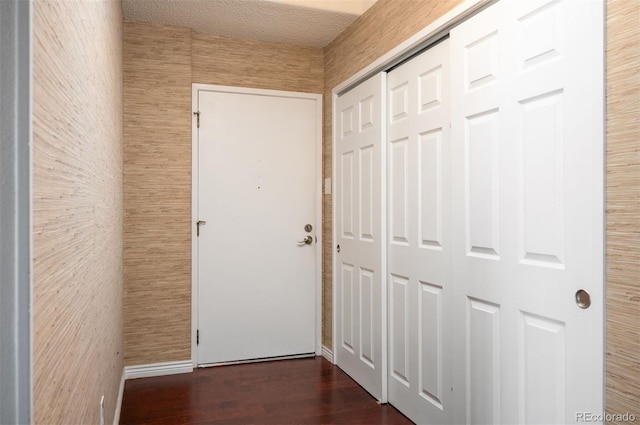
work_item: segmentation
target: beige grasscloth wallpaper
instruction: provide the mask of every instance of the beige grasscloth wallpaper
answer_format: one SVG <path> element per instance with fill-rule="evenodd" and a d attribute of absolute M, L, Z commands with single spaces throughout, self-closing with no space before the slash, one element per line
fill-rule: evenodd
<path fill-rule="evenodd" d="M 193 33 L 192 42 L 192 63 L 193 69 L 192 82 L 198 83 L 277 90 L 316 93 L 323 93 L 323 53 L 321 49 L 255 41 L 226 38 Z"/>
<path fill-rule="evenodd" d="M 607 0 L 606 62 L 607 90 L 606 109 L 606 275 L 606 389 L 605 404 L 607 412 L 613 414 L 629 412 L 635 415 L 636 423 L 640 425 L 640 24 L 640 0 Z"/>
<path fill-rule="evenodd" d="M 123 365 L 122 322 L 122 115 L 122 14 L 120 1 L 100 1 L 75 2 L 40 0 L 33 2 L 33 149 L 32 165 L 33 187 L 33 422 L 37 424 L 99 424 L 99 400 L 105 395 L 106 423 L 113 422 Z"/>
<path fill-rule="evenodd" d="M 189 29 L 166 27 L 161 29 L 146 25 L 125 24 L 124 31 L 124 294 L 124 327 L 125 365 L 133 365 L 190 359 L 191 250 L 191 33 Z"/>
<path fill-rule="evenodd" d="M 190 108 L 191 82 L 324 93 L 324 177 L 331 177 L 331 91 L 336 85 L 457 5 L 459 0 L 380 0 L 324 50 L 205 36 L 181 28 L 125 23 L 125 216 L 124 220 L 125 320 L 125 362 L 129 365 L 190 359 L 190 218 L 191 123 Z M 635 412 L 640 419 L 640 334 L 638 320 L 640 316 L 640 225 L 639 221 L 640 173 L 638 116 L 639 112 L 639 2 L 635 0 L 607 0 L 607 340 L 607 407 L 609 412 Z M 331 195 L 323 197 L 323 256 L 323 343 L 331 348 Z"/>

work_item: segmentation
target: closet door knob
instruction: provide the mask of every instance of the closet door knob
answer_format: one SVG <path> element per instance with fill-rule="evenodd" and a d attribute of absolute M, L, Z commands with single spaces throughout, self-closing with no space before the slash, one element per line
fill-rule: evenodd
<path fill-rule="evenodd" d="M 581 289 L 576 292 L 575 296 L 575 300 L 578 307 L 582 309 L 586 309 L 590 307 L 591 303 L 590 296 L 588 292 L 582 289 Z"/>

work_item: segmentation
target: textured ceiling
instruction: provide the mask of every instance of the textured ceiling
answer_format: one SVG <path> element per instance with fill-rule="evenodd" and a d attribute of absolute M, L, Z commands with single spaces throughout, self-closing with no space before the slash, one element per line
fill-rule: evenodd
<path fill-rule="evenodd" d="M 324 47 L 345 29 L 376 0 L 122 0 L 125 20 L 188 27 L 197 32 L 243 39 L 249 39 L 316 47 Z"/>

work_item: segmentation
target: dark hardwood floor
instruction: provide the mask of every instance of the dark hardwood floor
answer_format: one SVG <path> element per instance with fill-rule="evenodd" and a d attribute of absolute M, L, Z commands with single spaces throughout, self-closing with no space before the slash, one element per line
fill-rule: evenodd
<path fill-rule="evenodd" d="M 121 413 L 120 423 L 124 425 L 135 424 L 392 424 L 396 425 L 413 423 L 390 405 L 381 405 L 346 374 L 323 358 L 284 360 L 200 369 L 188 374 L 130 380 L 126 381 Z"/>

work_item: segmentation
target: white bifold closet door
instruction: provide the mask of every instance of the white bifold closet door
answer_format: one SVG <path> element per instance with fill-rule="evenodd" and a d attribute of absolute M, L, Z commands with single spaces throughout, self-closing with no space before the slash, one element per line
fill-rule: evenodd
<path fill-rule="evenodd" d="M 581 422 L 580 412 L 603 412 L 603 2 L 566 0 L 522 1 L 501 0 L 450 31 L 452 59 L 452 140 L 454 331 L 454 393 L 456 400 L 454 423 L 489 424 L 564 424 Z"/>
<path fill-rule="evenodd" d="M 449 423 L 451 416 L 452 319 L 451 254 L 450 118 L 449 99 L 449 41 L 445 40 L 388 73 L 387 107 L 388 119 L 387 130 L 388 210 L 389 364 L 388 375 L 389 401 L 416 423 Z"/>
<path fill-rule="evenodd" d="M 384 110 L 382 102 L 386 79 L 382 72 L 338 97 L 334 123 L 335 141 L 335 242 L 335 298 L 336 318 L 334 352 L 336 364 L 376 398 L 386 403 L 386 320 L 382 281 L 385 275 L 385 257 L 383 212 L 384 208 L 383 154 Z"/>

